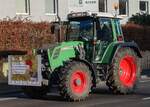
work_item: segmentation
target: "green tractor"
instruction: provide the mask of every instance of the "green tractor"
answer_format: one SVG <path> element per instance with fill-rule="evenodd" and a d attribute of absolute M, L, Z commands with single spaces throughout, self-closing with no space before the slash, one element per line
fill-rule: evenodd
<path fill-rule="evenodd" d="M 135 42 L 125 42 L 124 39 L 120 23 L 120 18 L 107 13 L 78 12 L 79 13 L 72 13 L 68 15 L 68 20 L 66 38 L 65 42 L 61 42 L 40 48 L 41 49 L 34 49 L 32 54 L 28 55 L 24 53 L 19 54 L 15 53 L 9 56 L 9 85 L 17 85 L 21 86 L 25 94 L 33 98 L 40 98 L 48 93 L 49 89 L 53 87 L 58 87 L 61 96 L 66 99 L 70 101 L 78 101 L 83 100 L 88 97 L 90 92 L 96 87 L 99 82 L 105 81 L 107 85 L 111 92 L 115 94 L 128 94 L 134 92 L 138 83 L 140 76 L 141 69 L 140 60 L 141 56 L 139 48 Z"/>

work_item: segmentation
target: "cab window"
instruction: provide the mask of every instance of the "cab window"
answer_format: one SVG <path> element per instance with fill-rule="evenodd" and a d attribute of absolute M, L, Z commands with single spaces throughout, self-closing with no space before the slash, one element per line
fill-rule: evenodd
<path fill-rule="evenodd" d="M 93 21 L 89 19 L 90 20 L 84 20 L 70 21 L 69 25 L 68 34 L 68 39 L 71 40 L 77 40 L 81 37 L 87 36 L 85 37 L 89 38 L 93 38 Z"/>
<path fill-rule="evenodd" d="M 97 26 L 97 39 L 103 41 L 112 41 L 113 36 L 112 33 L 112 28 L 111 19 L 105 18 L 100 18 L 99 20 L 99 24 Z"/>
<path fill-rule="evenodd" d="M 118 19 L 114 19 L 113 23 L 114 22 L 115 31 L 117 40 L 118 41 L 124 41 L 123 35 L 120 23 L 120 20 Z"/>
<path fill-rule="evenodd" d="M 119 19 L 115 19 L 114 22 L 115 29 L 116 33 L 116 36 L 122 36 L 122 32 Z"/>

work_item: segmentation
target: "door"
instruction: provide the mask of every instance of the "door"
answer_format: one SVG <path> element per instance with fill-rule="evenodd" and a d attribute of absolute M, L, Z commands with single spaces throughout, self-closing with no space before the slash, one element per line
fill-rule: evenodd
<path fill-rule="evenodd" d="M 99 18 L 97 21 L 97 29 L 96 27 L 97 31 L 97 40 L 96 47 L 95 56 L 95 60 L 94 62 L 98 63 L 100 62 L 102 58 L 104 53 L 105 53 L 106 50 L 110 43 L 111 44 L 113 40 L 113 33 L 112 24 L 112 20 L 109 18 Z"/>

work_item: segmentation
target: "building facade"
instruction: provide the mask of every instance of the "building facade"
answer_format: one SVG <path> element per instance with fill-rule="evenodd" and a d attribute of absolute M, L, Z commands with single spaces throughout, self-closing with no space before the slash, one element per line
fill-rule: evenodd
<path fill-rule="evenodd" d="M 150 9 L 150 0 L 0 0 L 0 19 L 2 19 L 6 17 L 11 17 L 11 18 L 16 16 L 27 17 L 32 20 L 35 21 L 57 21 L 57 12 L 61 19 L 62 20 L 66 20 L 67 18 L 67 14 L 71 12 L 91 11 L 108 12 L 113 14 L 117 14 L 125 17 L 126 18 L 130 17 L 134 14 L 142 12 L 143 13 L 148 13 L 149 15 Z M 115 11 L 114 6 L 118 7 L 118 9 L 116 9 Z"/>

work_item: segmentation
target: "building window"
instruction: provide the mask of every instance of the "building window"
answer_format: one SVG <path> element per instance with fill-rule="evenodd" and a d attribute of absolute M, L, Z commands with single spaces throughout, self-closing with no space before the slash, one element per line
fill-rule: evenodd
<path fill-rule="evenodd" d="M 30 0 L 16 0 L 16 13 L 21 14 L 29 14 L 30 12 Z"/>
<path fill-rule="evenodd" d="M 99 12 L 107 12 L 107 0 L 99 0 Z"/>
<path fill-rule="evenodd" d="M 122 15 L 128 15 L 128 1 L 126 0 L 119 0 L 119 14 Z"/>
<path fill-rule="evenodd" d="M 83 0 L 79 0 L 79 4 L 82 5 L 83 4 Z"/>
<path fill-rule="evenodd" d="M 45 13 L 48 14 L 55 14 L 56 12 L 56 4 L 55 0 L 45 0 Z"/>
<path fill-rule="evenodd" d="M 146 13 L 148 13 L 149 4 L 148 1 L 140 1 L 140 11 Z"/>

